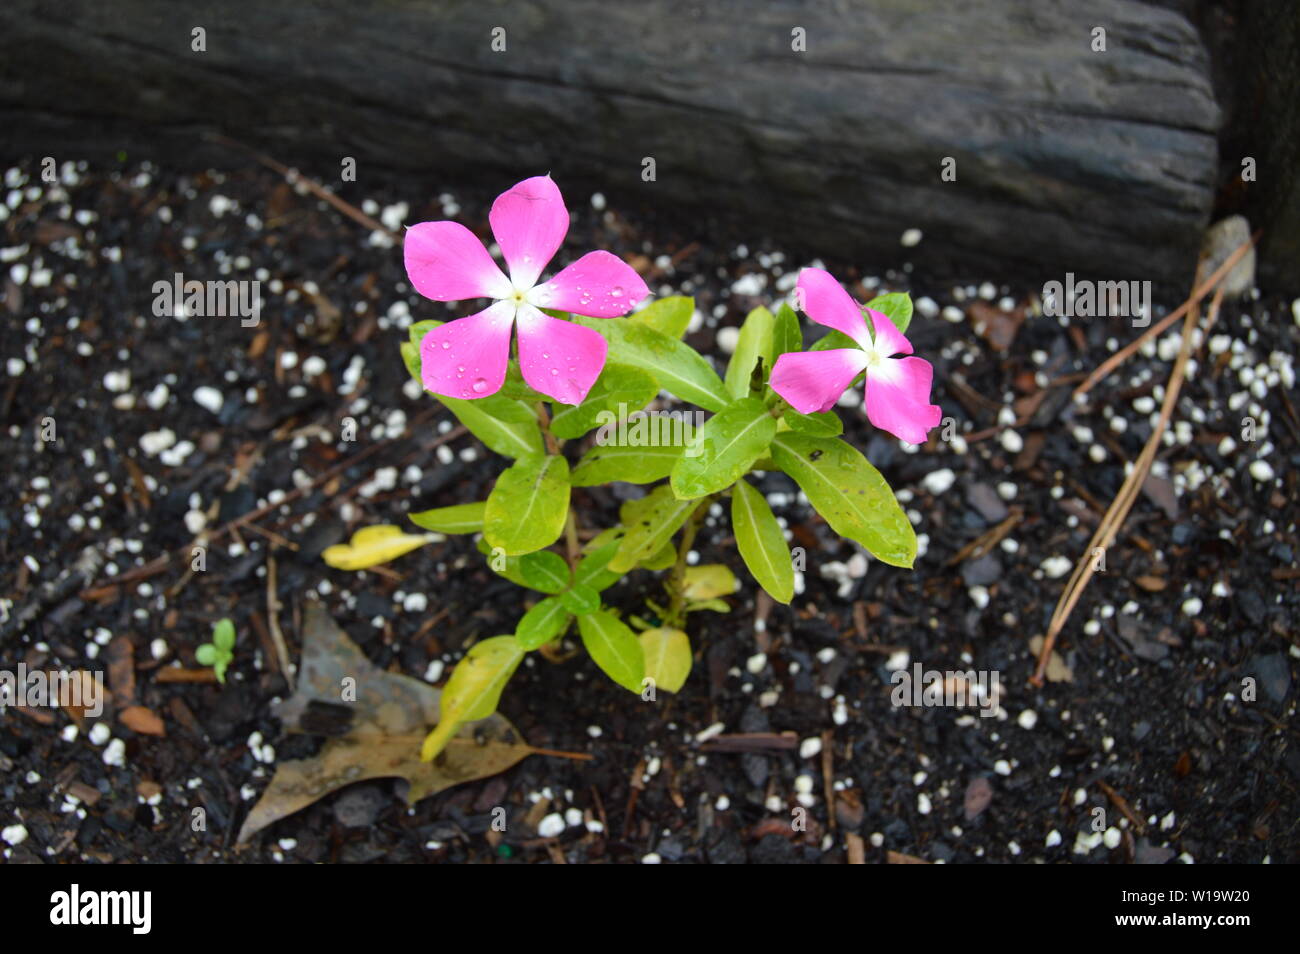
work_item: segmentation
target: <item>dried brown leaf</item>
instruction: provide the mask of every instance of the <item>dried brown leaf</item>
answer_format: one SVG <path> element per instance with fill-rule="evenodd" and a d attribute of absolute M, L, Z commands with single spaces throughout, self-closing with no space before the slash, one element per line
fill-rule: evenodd
<path fill-rule="evenodd" d="M 317 603 L 306 607 L 303 623 L 303 653 L 297 692 L 274 709 L 288 731 L 333 735 L 313 758 L 281 762 L 271 783 L 245 820 L 238 839 L 241 843 L 270 824 L 301 809 L 341 787 L 370 778 L 399 777 L 409 782 L 406 798 L 410 804 L 455 785 L 503 772 L 532 752 L 513 725 L 499 713 L 462 726 L 445 751 L 430 763 L 419 761 L 421 742 L 438 719 L 440 691 L 422 681 L 377 669 Z"/>

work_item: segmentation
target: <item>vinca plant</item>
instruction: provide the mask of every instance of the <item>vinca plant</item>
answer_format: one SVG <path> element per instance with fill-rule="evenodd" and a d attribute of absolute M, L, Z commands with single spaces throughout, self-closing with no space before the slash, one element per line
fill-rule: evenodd
<path fill-rule="evenodd" d="M 409 373 L 490 449 L 503 457 L 503 467 L 484 499 L 412 514 L 420 529 L 441 534 L 475 534 L 489 568 L 539 597 L 510 634 L 483 639 L 456 666 L 441 695 L 441 720 L 423 744 L 422 758 L 435 758 L 463 723 L 489 716 L 523 657 L 534 650 L 556 659 L 560 639 L 574 627 L 592 661 L 617 684 L 644 697 L 681 688 L 692 666 L 688 617 L 698 611 L 726 611 L 737 582 L 727 566 L 689 566 L 688 556 L 710 505 L 727 500 L 737 549 L 753 579 L 776 600 L 787 604 L 795 594 L 795 562 L 783 531 L 752 475 L 780 470 L 791 477 L 831 528 L 891 566 L 910 568 L 918 546 L 912 526 L 881 474 L 842 436 L 843 424 L 831 410 L 844 391 L 865 379 L 865 412 L 874 426 L 915 444 L 940 422 L 940 408 L 929 402 L 933 368 L 913 351 L 905 335 L 913 310 L 907 294 L 887 294 L 861 305 L 824 269 L 803 269 L 793 297 L 797 308 L 830 331 L 806 349 L 798 313 L 787 304 L 749 312 L 723 375 L 683 340 L 694 307 L 690 297 L 668 297 L 635 311 L 650 291 L 633 269 L 609 252 L 591 251 L 544 280 L 542 276 L 563 242 L 570 220 L 560 192 L 549 176 L 520 181 L 491 207 L 490 224 L 508 274 L 469 230 L 451 220 L 418 224 L 405 234 L 404 263 L 415 290 L 436 302 L 492 298 L 491 305 L 466 318 L 418 321 L 400 348 Z M 574 502 L 573 490 L 617 481 L 646 486 L 645 496 L 623 503 L 615 526 L 595 526 Z M 626 575 L 641 570 L 664 573 L 664 596 L 630 611 L 606 604 L 603 594 Z M 426 538 L 392 527 L 376 536 L 392 556 L 418 545 Z M 663 391 L 691 408 L 684 413 L 646 411 Z"/>

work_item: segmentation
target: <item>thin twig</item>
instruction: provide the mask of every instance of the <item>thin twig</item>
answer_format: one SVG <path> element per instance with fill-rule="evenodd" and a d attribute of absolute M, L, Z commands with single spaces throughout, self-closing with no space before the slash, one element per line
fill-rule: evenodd
<path fill-rule="evenodd" d="M 1188 299 L 1173 312 L 1152 326 L 1136 339 L 1102 363 L 1074 392 L 1075 398 L 1085 395 L 1096 385 L 1140 348 L 1145 341 L 1161 333 L 1201 301 L 1208 292 L 1216 286 L 1248 251 L 1254 242 L 1253 238 L 1238 247 L 1210 277 L 1196 287 Z"/>
<path fill-rule="evenodd" d="M 1042 687 L 1048 662 L 1056 641 L 1096 569 L 1097 564 L 1093 556 L 1099 547 L 1104 552 L 1112 545 L 1119 530 L 1136 500 L 1141 486 L 1149 472 L 1178 399 L 1191 349 L 1192 333 L 1199 318 L 1197 299 L 1189 304 L 1184 324 L 1180 351 L 1168 383 L 1159 419 L 1145 447 L 1098 527 L 1086 551 L 1081 557 L 1056 607 L 1040 651 L 1036 667 L 1030 681 L 1034 686 Z M 1212 315 L 1217 313 L 1223 297 L 1223 286 L 1216 290 L 1210 309 Z"/>
<path fill-rule="evenodd" d="M 298 170 L 286 166 L 245 144 L 221 134 L 209 133 L 204 138 L 241 150 L 251 155 L 256 161 L 283 176 L 288 184 L 295 186 L 301 185 L 314 195 L 328 203 L 341 213 L 352 219 L 371 231 L 377 231 L 390 237 L 396 244 L 401 244 L 404 238 L 403 234 L 392 231 L 354 206 L 327 190 L 311 179 L 302 175 Z"/>
<path fill-rule="evenodd" d="M 271 636 L 279 662 L 279 667 L 288 685 L 290 693 L 296 692 L 294 676 L 285 639 L 279 623 L 278 613 L 281 608 L 277 593 L 277 565 L 273 556 L 268 556 L 267 567 L 267 608 L 268 624 Z"/>

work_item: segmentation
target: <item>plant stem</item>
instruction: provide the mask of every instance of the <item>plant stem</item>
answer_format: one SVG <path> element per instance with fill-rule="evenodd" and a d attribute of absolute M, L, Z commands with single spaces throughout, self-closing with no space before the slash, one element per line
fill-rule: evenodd
<path fill-rule="evenodd" d="M 550 418 L 543 402 L 537 401 L 534 406 L 538 416 L 539 424 L 543 433 L 548 453 L 557 456 L 560 452 L 560 444 L 550 430 Z"/>
<path fill-rule="evenodd" d="M 571 570 L 576 568 L 579 559 L 580 549 L 577 531 L 577 524 L 575 512 L 570 503 L 565 525 L 566 545 L 568 560 Z"/>
<path fill-rule="evenodd" d="M 667 588 L 671 602 L 664 621 L 665 627 L 680 628 L 684 620 L 684 578 L 687 562 L 687 558 L 705 514 L 716 495 L 711 495 L 704 498 L 688 519 L 679 545 L 677 559 L 667 582 Z"/>

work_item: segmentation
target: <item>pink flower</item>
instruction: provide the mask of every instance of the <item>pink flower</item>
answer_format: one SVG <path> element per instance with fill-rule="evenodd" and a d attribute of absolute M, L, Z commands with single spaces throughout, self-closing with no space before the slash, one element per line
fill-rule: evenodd
<path fill-rule="evenodd" d="M 518 354 L 522 376 L 530 387 L 564 404 L 581 404 L 606 363 L 607 345 L 602 335 L 590 329 L 545 315 L 538 309 L 549 308 L 591 317 L 609 318 L 624 315 L 650 292 L 634 269 L 609 252 L 591 251 L 542 284 L 539 277 L 564 240 L 570 220 L 560 192 L 548 175 L 521 181 L 495 200 L 488 216 L 492 230 L 510 271 L 507 278 L 481 243 L 464 225 L 450 221 L 424 222 L 411 227 L 405 235 L 404 258 L 408 277 L 420 295 L 440 302 L 490 297 L 496 302 L 476 314 L 449 322 L 430 331 L 420 344 L 423 387 L 437 394 L 464 399 L 484 398 L 497 392 L 504 382 L 510 356 L 512 328 L 518 325 Z"/>
<path fill-rule="evenodd" d="M 800 413 L 828 411 L 861 371 L 866 371 L 865 402 L 867 415 L 872 424 L 911 444 L 924 444 L 927 431 L 941 423 L 941 407 L 929 403 L 933 372 L 932 365 L 919 357 L 896 357 L 911 354 L 912 346 L 886 315 L 868 308 L 874 333 L 869 335 L 862 309 L 826 270 L 808 267 L 801 272 L 797 285 L 809 318 L 851 337 L 860 347 L 782 354 L 776 361 L 770 377 L 770 387 Z"/>

